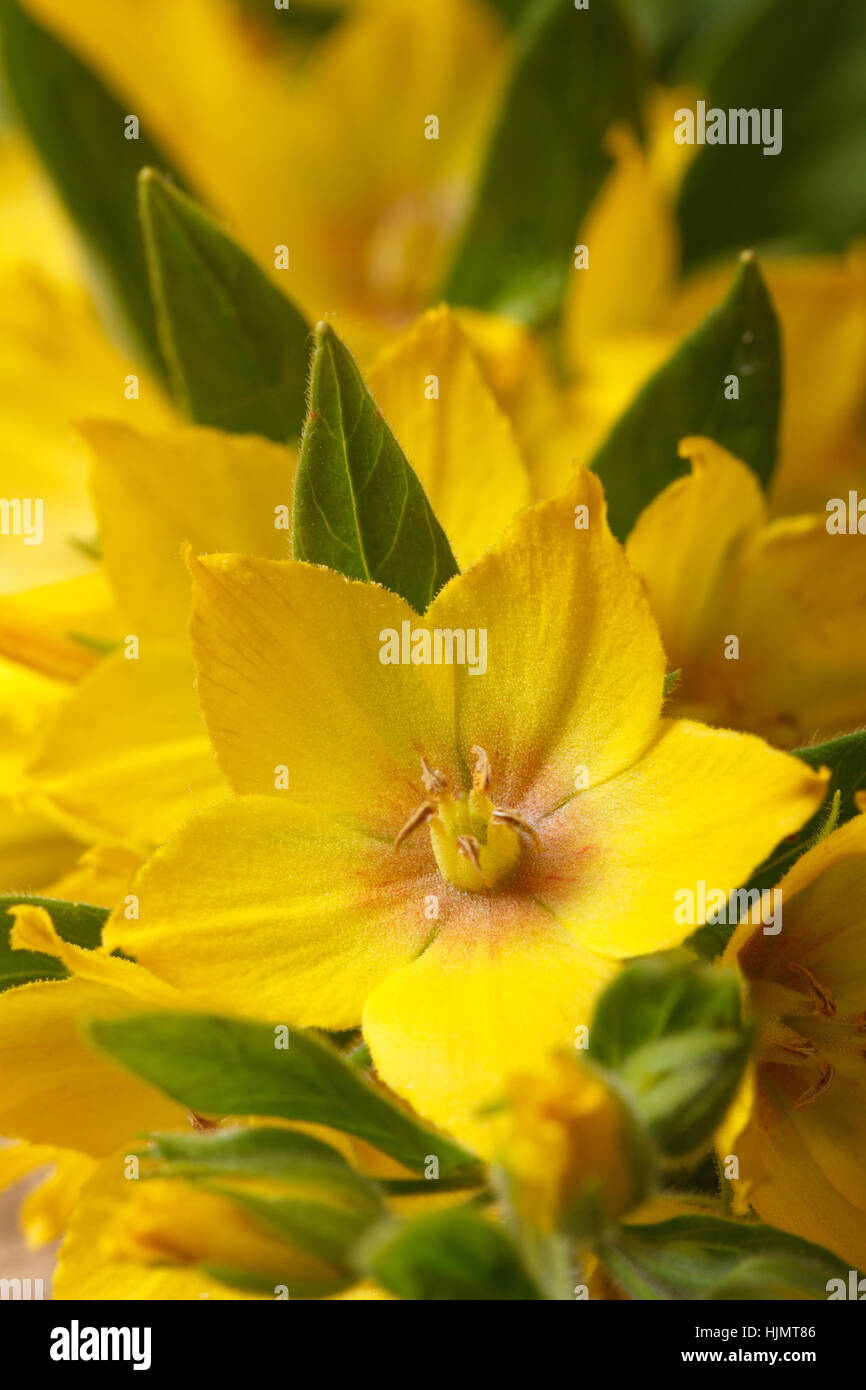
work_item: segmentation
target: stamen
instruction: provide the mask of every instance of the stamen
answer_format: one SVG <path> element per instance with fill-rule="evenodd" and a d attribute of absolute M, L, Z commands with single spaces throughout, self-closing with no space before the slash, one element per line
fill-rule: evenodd
<path fill-rule="evenodd" d="M 830 1088 L 835 1075 L 835 1068 L 829 1063 L 822 1066 L 818 1080 L 801 1095 L 788 1109 L 793 1110 L 814 1102 Z"/>
<path fill-rule="evenodd" d="M 535 827 L 516 812 L 508 809 L 502 809 L 496 808 L 491 815 L 491 821 L 507 825 L 531 839 L 535 845 L 541 845 L 540 837 Z"/>
<path fill-rule="evenodd" d="M 448 790 L 448 780 L 441 771 L 432 769 L 426 759 L 421 757 L 422 771 L 422 780 L 426 791 L 432 796 L 441 795 Z"/>
<path fill-rule="evenodd" d="M 814 1042 L 808 1038 L 803 1038 L 795 1043 L 787 1042 L 761 1034 L 762 1039 L 770 1044 L 797 1055 L 806 1056 L 814 1055 L 817 1050 Z"/>
<path fill-rule="evenodd" d="M 210 1120 L 196 1112 L 192 1110 L 188 1110 L 188 1118 L 193 1129 L 200 1132 L 207 1132 L 219 1128 L 219 1122 Z"/>
<path fill-rule="evenodd" d="M 814 1011 L 828 1018 L 833 1018 L 836 1014 L 836 1005 L 831 993 L 820 984 L 811 972 L 801 965 L 791 963 L 789 969 L 799 975 L 806 984 L 815 1007 Z"/>
<path fill-rule="evenodd" d="M 471 862 L 482 881 L 489 887 L 487 879 L 482 870 L 480 860 L 480 845 L 474 836 L 461 835 L 456 838 L 457 851 Z"/>
<path fill-rule="evenodd" d="M 425 802 L 413 812 L 395 839 L 393 846 L 395 850 L 417 829 L 436 814 L 437 807 L 431 802 Z"/>
<path fill-rule="evenodd" d="M 475 763 L 473 775 L 473 790 L 485 792 L 489 790 L 491 783 L 491 770 L 488 755 L 480 746 L 474 745 L 470 750 L 475 756 Z"/>
<path fill-rule="evenodd" d="M 854 1025 L 857 1030 L 866 1032 L 866 1010 L 857 1016 L 854 1021 Z"/>

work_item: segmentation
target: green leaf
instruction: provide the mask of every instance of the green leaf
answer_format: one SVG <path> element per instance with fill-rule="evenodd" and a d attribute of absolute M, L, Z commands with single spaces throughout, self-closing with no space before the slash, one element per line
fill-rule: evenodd
<path fill-rule="evenodd" d="M 126 1019 L 96 1021 L 90 1026 L 96 1043 L 119 1061 L 191 1109 L 202 1114 L 270 1116 L 327 1125 L 356 1135 L 416 1171 L 423 1171 L 428 1155 L 438 1156 L 441 1175 L 450 1176 L 476 1168 L 477 1159 L 413 1118 L 375 1089 L 328 1044 L 299 1029 L 291 1029 L 288 1048 L 279 1048 L 274 1026 L 204 1015 L 164 1013 Z"/>
<path fill-rule="evenodd" d="M 9 939 L 14 920 L 9 910 L 12 906 L 24 903 L 43 908 L 48 912 L 58 933 L 65 941 L 92 950 L 100 944 L 102 927 L 109 914 L 108 909 L 86 904 L 77 904 L 20 893 L 0 895 L 0 991 L 36 981 L 67 978 L 69 973 L 57 957 L 42 953 L 11 948 Z"/>
<path fill-rule="evenodd" d="M 55 38 L 35 22 L 15 0 L 0 0 L 0 27 L 6 83 L 21 120 L 68 211 L 100 265 L 115 300 L 152 366 L 162 371 L 155 320 L 148 290 L 143 243 L 136 212 L 135 180 L 142 165 L 157 165 L 169 172 L 168 160 L 141 127 L 138 139 L 125 139 L 125 117 L 137 114 L 105 88 L 97 76 Z"/>
<path fill-rule="evenodd" d="M 866 229 L 866 82 L 866 7 L 843 0 L 752 0 L 716 9 L 681 55 L 673 80 L 700 87 L 709 108 L 782 110 L 782 150 L 766 157 L 760 144 L 698 147 L 682 186 L 679 208 L 685 262 L 688 267 L 750 244 L 787 252 L 842 251 Z"/>
<path fill-rule="evenodd" d="M 339 1152 L 330 1145 L 301 1131 L 255 1126 L 251 1127 L 227 1127 L 192 1133 L 160 1133 L 149 1136 L 149 1153 L 160 1164 L 154 1176 L 164 1177 L 267 1178 L 289 1182 L 315 1180 L 327 1185 L 345 1182 L 351 1190 L 375 1191 L 373 1185 L 354 1171 Z"/>
<path fill-rule="evenodd" d="M 451 548 L 410 465 L 368 391 L 351 353 L 324 322 L 315 331 L 309 406 L 296 479 L 293 532 L 294 554 L 299 559 L 329 567 L 351 579 L 377 582 L 406 599 L 418 613 L 423 613 L 444 583 L 458 572 Z"/>
<path fill-rule="evenodd" d="M 139 179 L 139 196 L 151 287 L 162 348 L 178 405 L 195 422 L 238 433 L 256 433 L 280 442 L 299 437 L 303 426 L 310 337 L 309 325 L 293 304 L 272 284 L 254 261 L 194 202 L 153 169 L 143 169 Z"/>
<path fill-rule="evenodd" d="M 859 813 L 854 798 L 856 793 L 866 790 L 866 730 L 841 736 L 828 742 L 791 752 L 815 770 L 825 766 L 831 770 L 831 776 L 822 805 L 800 830 L 782 840 L 751 877 L 748 887 L 762 892 L 777 885 L 796 861 L 827 828 L 829 815 L 834 814 L 834 826 L 840 826 Z M 691 935 L 688 944 L 705 958 L 711 959 L 722 951 L 733 933 L 734 927 L 728 924 L 706 924 Z"/>
<path fill-rule="evenodd" d="M 732 1102 L 750 1051 L 751 1030 L 742 1023 L 740 988 L 735 971 L 709 970 L 686 952 L 671 952 L 637 961 L 625 967 L 600 997 L 590 1035 L 590 1055 L 618 1075 L 633 1099 L 635 1109 L 663 1154 L 671 1158 L 687 1155 L 709 1139 Z"/>
<path fill-rule="evenodd" d="M 644 509 L 663 488 L 690 470 L 677 453 L 679 441 L 689 435 L 707 435 L 749 465 L 766 487 L 775 465 L 781 394 L 781 350 L 778 320 L 755 259 L 744 256 L 729 294 L 638 392 L 590 463 L 605 485 L 611 529 L 623 541 Z M 725 378 L 733 374 L 739 379 L 739 399 L 725 399 Z"/>
<path fill-rule="evenodd" d="M 607 0 L 580 12 L 563 0 L 543 0 L 528 7 L 517 34 L 517 56 L 471 211 L 441 295 L 450 301 L 513 315 L 535 326 L 555 324 L 573 267 L 575 235 L 613 163 L 603 147 L 604 136 L 614 122 L 624 120 L 640 131 L 643 86 L 631 33 L 615 0 Z"/>
<path fill-rule="evenodd" d="M 631 1299 L 660 1300 L 749 1298 L 756 1299 L 827 1298 L 829 1280 L 836 1278 L 848 1279 L 848 1269 L 825 1249 L 757 1222 L 736 1222 L 711 1216 L 682 1216 L 660 1224 L 620 1226 L 614 1236 L 603 1242 L 596 1253 Z"/>
<path fill-rule="evenodd" d="M 540 1301 L 543 1296 L 530 1277 L 517 1250 L 502 1227 L 495 1225 L 475 1210 L 466 1206 L 429 1214 L 394 1229 L 393 1224 L 373 1233 L 358 1251 L 358 1261 L 365 1272 L 398 1298 L 409 1300 L 517 1300 Z"/>

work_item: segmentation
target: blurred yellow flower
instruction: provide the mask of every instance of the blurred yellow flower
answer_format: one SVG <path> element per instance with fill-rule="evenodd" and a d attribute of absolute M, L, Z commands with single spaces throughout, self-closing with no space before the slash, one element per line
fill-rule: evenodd
<path fill-rule="evenodd" d="M 690 438 L 681 442 L 680 454 L 691 461 L 692 473 L 662 491 L 640 516 L 626 544 L 627 557 L 643 579 L 671 668 L 682 672 L 672 697 L 673 712 L 717 724 L 750 730 L 785 748 L 821 741 L 866 722 L 866 647 L 854 637 L 866 616 L 866 547 L 861 536 L 828 533 L 825 514 L 769 521 L 767 504 L 754 473 L 710 440 Z"/>
<path fill-rule="evenodd" d="M 638 1204 L 647 1192 L 652 1174 L 652 1154 L 624 1100 L 596 1073 L 572 1055 L 561 1053 L 552 1055 L 538 1072 L 511 1077 L 506 1087 L 504 1121 L 507 1130 L 499 1146 L 499 1157 L 508 1175 L 512 1199 L 521 1215 L 544 1233 L 560 1228 L 586 1240 L 598 1237 L 607 1225 Z"/>
<path fill-rule="evenodd" d="M 781 884 L 785 922 L 781 934 L 767 936 L 745 922 L 736 929 L 723 960 L 737 964 L 745 980 L 761 1037 L 752 1076 L 739 1105 L 727 1120 L 719 1145 L 723 1161 L 735 1156 L 739 1172 L 734 1185 L 740 1207 L 751 1204 L 764 1220 L 831 1249 L 860 1269 L 866 1267 L 866 1173 L 862 1160 L 866 1136 L 866 815 L 858 815 L 817 844 L 798 860 Z M 858 797 L 861 811 L 866 811 L 866 794 Z"/>

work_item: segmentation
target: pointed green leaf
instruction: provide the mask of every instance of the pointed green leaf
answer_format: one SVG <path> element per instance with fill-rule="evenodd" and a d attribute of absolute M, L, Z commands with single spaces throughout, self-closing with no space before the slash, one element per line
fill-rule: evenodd
<path fill-rule="evenodd" d="M 581 11 L 563 0 L 543 0 L 528 7 L 517 33 L 517 56 L 471 211 L 442 294 L 448 301 L 511 314 L 537 326 L 555 322 L 572 272 L 576 233 L 612 164 L 602 142 L 611 124 L 624 120 L 641 129 L 642 83 L 632 36 L 616 0 L 606 0 Z"/>
<path fill-rule="evenodd" d="M 803 749 L 792 750 L 793 754 L 816 770 L 826 766 L 832 773 L 822 805 L 800 830 L 789 836 L 778 845 L 752 875 L 748 888 L 764 891 L 775 887 L 796 861 L 823 832 L 843 824 L 859 813 L 854 798 L 855 794 L 866 790 L 866 732 L 860 731 Z M 698 929 L 689 939 L 689 944 L 703 957 L 711 959 L 723 950 L 734 930 L 730 924 L 708 924 Z"/>
<path fill-rule="evenodd" d="M 423 1171 L 428 1155 L 438 1156 L 440 1174 L 447 1176 L 475 1168 L 477 1159 L 416 1120 L 374 1088 L 327 1043 L 302 1030 L 292 1029 L 286 1049 L 277 1045 L 278 1037 L 273 1026 L 209 1016 L 166 1013 L 92 1023 L 92 1035 L 100 1047 L 190 1109 L 204 1114 L 272 1116 L 327 1125 L 359 1136 L 415 1171 Z"/>
<path fill-rule="evenodd" d="M 710 437 L 751 467 L 766 487 L 775 465 L 781 393 L 781 348 L 778 320 L 754 257 L 744 256 L 728 296 L 682 344 L 640 391 L 613 428 L 590 464 L 605 485 L 611 529 L 624 540 L 642 511 L 665 486 L 689 471 L 677 452 L 679 441 L 694 433 Z M 725 398 L 726 377 L 737 376 L 739 399 Z"/>
<path fill-rule="evenodd" d="M 59 936 L 73 944 L 92 950 L 100 944 L 102 927 L 109 914 L 107 909 L 87 904 L 77 904 L 20 893 L 0 895 L 0 991 L 39 980 L 64 979 L 69 973 L 59 959 L 45 953 L 14 949 L 9 940 L 14 919 L 8 909 L 24 902 L 44 909 L 49 913 Z"/>
<path fill-rule="evenodd" d="M 125 138 L 125 117 L 137 114 L 110 92 L 86 65 L 32 19 L 15 0 L 0 0 L 0 30 L 5 81 L 21 120 L 68 211 L 100 265 L 115 300 L 151 364 L 162 370 L 155 321 L 147 284 L 143 242 L 136 211 L 135 180 L 142 165 L 157 165 L 168 172 L 170 164 L 142 127 L 136 140 Z"/>
<path fill-rule="evenodd" d="M 252 259 L 198 205 L 153 169 L 144 169 L 139 178 L 140 206 L 152 292 L 161 344 L 178 406 L 195 422 L 238 433 L 256 433 L 279 442 L 299 438 L 303 424 L 310 339 L 309 327 L 300 312 L 268 279 Z"/>
<path fill-rule="evenodd" d="M 829 1281 L 842 1277 L 847 1287 L 848 1269 L 834 1255 L 820 1247 L 757 1222 L 737 1222 L 711 1216 L 682 1216 L 663 1223 L 619 1227 L 615 1234 L 603 1243 L 596 1252 L 630 1298 L 645 1300 L 677 1300 L 747 1298 L 756 1299 L 827 1298 Z"/>
<path fill-rule="evenodd" d="M 327 324 L 319 324 L 315 332 L 308 416 L 304 431 L 295 488 L 293 541 L 295 558 L 329 567 L 351 579 L 376 582 L 405 598 L 419 614 L 424 612 L 443 584 L 458 572 L 451 548 L 418 479 L 368 391 L 352 355 Z"/>
<path fill-rule="evenodd" d="M 358 1261 L 364 1271 L 400 1299 L 441 1301 L 516 1300 L 538 1301 L 544 1297 L 527 1272 L 520 1255 L 504 1229 L 475 1210 L 465 1206 L 423 1216 L 400 1226 L 389 1225 L 373 1231 L 358 1251 Z"/>

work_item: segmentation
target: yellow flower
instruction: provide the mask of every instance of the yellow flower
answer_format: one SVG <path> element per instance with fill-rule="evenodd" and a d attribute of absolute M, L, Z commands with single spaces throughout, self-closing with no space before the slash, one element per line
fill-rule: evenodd
<path fill-rule="evenodd" d="M 113 915 L 104 935 L 191 998 L 250 1014 L 329 1028 L 362 1025 L 385 1083 L 448 1131 L 466 1135 L 473 1109 L 496 1094 L 507 1072 L 525 1068 L 588 1023 L 595 994 L 624 957 L 678 944 L 684 932 L 674 921 L 674 891 L 698 878 L 731 887 L 818 806 L 826 779 L 749 736 L 659 719 L 664 673 L 663 651 L 640 586 L 608 529 L 599 482 L 584 474 L 564 496 L 526 511 L 501 543 L 444 588 L 421 621 L 401 598 L 302 563 L 224 556 L 195 561 L 194 637 L 200 694 L 215 748 L 236 798 L 194 818 L 151 859 L 134 885 L 142 906 L 137 924 Z M 444 664 L 382 664 L 387 644 L 415 629 L 421 652 L 437 630 L 486 640 L 489 670 Z"/>
<path fill-rule="evenodd" d="M 844 732 L 866 721 L 866 648 L 855 637 L 866 613 L 866 549 L 860 536 L 828 534 L 825 514 L 768 521 L 767 505 L 753 472 L 709 440 L 690 438 L 681 443 L 680 454 L 691 461 L 692 475 L 672 483 L 644 510 L 626 544 L 627 556 L 644 581 L 671 668 L 683 672 L 673 695 L 674 712 L 724 725 L 748 729 L 781 746 L 795 746 Z"/>
<path fill-rule="evenodd" d="M 565 1052 L 552 1055 L 536 1073 L 511 1077 L 506 1087 L 506 1133 L 499 1145 L 499 1156 L 509 1176 L 513 1199 L 521 1215 L 541 1231 L 550 1232 L 559 1227 L 585 1238 L 597 1237 L 609 1223 L 638 1203 L 647 1189 L 652 1163 L 648 1144 L 640 1140 L 639 1131 L 622 1098 L 595 1072 Z"/>
<path fill-rule="evenodd" d="M 177 1188 L 171 1222 L 176 1229 L 173 1263 L 157 1263 L 141 1256 L 148 1230 L 146 1213 L 138 1213 L 139 1248 L 132 1250 L 132 1235 L 124 1236 L 123 1220 L 137 1184 L 125 1177 L 124 1153 L 114 1153 L 99 1166 L 84 1187 L 73 1210 L 59 1254 L 53 1289 L 55 1299 L 122 1300 L 174 1300 L 211 1299 L 230 1301 L 263 1296 L 233 1290 L 177 1259 L 185 1237 L 189 1240 L 189 1228 L 201 1206 L 184 1216 L 187 1187 Z M 150 1215 L 151 1256 L 156 1237 L 157 1213 Z M 219 1239 L 219 1228 L 215 1226 L 210 1239 Z M 225 1241 L 230 1241 L 233 1232 L 226 1231 Z M 227 1215 L 220 1209 L 220 1220 Z"/>
<path fill-rule="evenodd" d="M 862 1161 L 866 1132 L 866 816 L 860 814 L 802 855 L 781 883 L 784 920 L 781 935 L 768 935 L 744 922 L 736 930 L 724 958 L 738 965 L 746 982 L 761 1038 L 750 1084 L 725 1126 L 719 1152 L 738 1159 L 739 1177 L 735 1185 L 740 1205 L 751 1203 L 765 1221 L 832 1249 L 856 1268 L 866 1268 L 866 1173 Z M 866 797 L 859 795 L 860 809 L 866 811 Z"/>
<path fill-rule="evenodd" d="M 276 247 L 288 245 L 291 269 L 274 275 L 314 322 L 327 310 L 348 314 L 354 345 L 379 343 L 383 326 L 406 320 L 431 298 L 471 195 L 472 182 L 495 106 L 506 47 L 502 26 L 484 0 L 386 0 L 360 5 L 298 63 L 294 54 L 244 8 L 222 0 L 143 0 L 133 26 L 110 0 L 86 0 L 72 8 L 58 0 L 25 0 L 26 8 L 82 56 L 127 101 L 197 191 L 224 219 L 263 267 L 274 267 Z M 438 117 L 442 138 L 424 138 L 428 114 Z"/>

